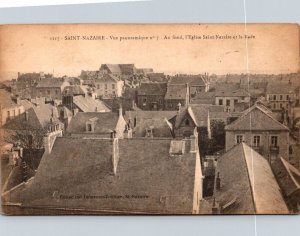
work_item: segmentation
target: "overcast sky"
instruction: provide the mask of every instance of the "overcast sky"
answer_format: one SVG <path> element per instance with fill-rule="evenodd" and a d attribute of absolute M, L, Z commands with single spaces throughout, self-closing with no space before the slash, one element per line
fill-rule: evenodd
<path fill-rule="evenodd" d="M 159 72 L 164 72 L 172 74 L 179 73 L 190 73 L 194 74 L 207 72 L 211 74 L 238 73 L 246 73 L 249 69 L 249 73 L 268 73 L 272 74 L 296 72 L 299 70 L 299 29 L 297 25 L 278 25 L 274 24 L 264 25 L 249 25 L 245 28 L 245 24 L 225 25 L 218 25 L 28 25 L 0 26 L 0 76 L 1 80 L 17 76 L 17 72 L 48 72 L 58 76 L 66 75 L 75 76 L 80 74 L 81 70 L 97 70 L 102 63 L 134 63 L 138 67 L 150 67 Z M 149 37 L 145 40 L 120 40 L 120 38 L 128 36 L 136 36 Z M 83 40 L 81 36 L 104 36 L 106 40 Z M 193 40 L 187 39 L 185 35 L 195 35 L 202 38 Z M 64 40 L 69 36 L 80 36 L 80 40 Z M 246 41 L 244 37 L 246 30 L 251 37 Z M 178 36 L 182 35 L 184 39 L 172 39 L 174 35 Z M 60 41 L 50 40 L 51 37 L 59 37 Z M 111 40 L 110 36 L 118 37 L 118 40 Z"/>

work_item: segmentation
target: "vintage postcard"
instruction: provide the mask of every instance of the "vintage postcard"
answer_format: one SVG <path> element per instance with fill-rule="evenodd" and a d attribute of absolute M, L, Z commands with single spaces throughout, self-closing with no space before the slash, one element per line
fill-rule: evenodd
<path fill-rule="evenodd" d="M 162 214 L 166 215 L 193 214 L 217 215 L 222 214 L 298 214 L 300 210 L 300 81 L 299 26 L 295 24 L 81 24 L 55 25 L 0 25 L 0 111 L 1 133 L 0 139 L 1 171 L 1 213 L 7 215 L 53 215 Z"/>

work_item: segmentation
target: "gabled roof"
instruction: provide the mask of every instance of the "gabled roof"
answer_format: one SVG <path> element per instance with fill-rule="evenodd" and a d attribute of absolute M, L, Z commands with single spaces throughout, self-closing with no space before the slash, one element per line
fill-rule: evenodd
<path fill-rule="evenodd" d="M 191 98 L 191 102 L 189 103 L 196 104 L 214 104 L 215 102 L 215 92 L 206 92 L 204 93 L 199 93 L 195 95 L 195 96 Z"/>
<path fill-rule="evenodd" d="M 188 86 L 187 88 L 186 84 L 169 84 L 167 88 L 167 93 L 166 91 L 165 99 L 172 100 L 172 99 L 179 100 L 186 99 L 188 92 Z"/>
<path fill-rule="evenodd" d="M 122 72 L 120 66 L 117 64 L 102 64 L 100 68 L 100 70 L 105 67 L 107 67 L 110 71 L 112 73 L 122 74 L 120 73 Z"/>
<path fill-rule="evenodd" d="M 210 115 L 210 119 L 225 119 L 229 116 L 227 112 L 224 111 L 224 106 L 207 104 L 190 104 L 188 108 L 182 108 L 176 118 L 175 127 L 175 128 L 179 128 L 186 115 L 189 114 L 193 121 L 197 127 L 205 127 L 207 126 L 208 116 L 208 112 Z"/>
<path fill-rule="evenodd" d="M 138 95 L 154 95 L 165 96 L 167 89 L 167 83 L 142 83 L 139 89 L 138 90 Z"/>
<path fill-rule="evenodd" d="M 7 122 L 4 126 L 5 129 L 20 130 L 21 130 L 28 127 L 27 126 L 38 129 L 42 128 L 46 128 L 49 123 L 51 118 L 53 123 L 62 124 L 58 118 L 58 113 L 57 108 L 53 106 L 50 104 L 40 104 L 42 105 L 34 106 L 32 107 L 27 110 L 28 117 L 28 121 L 26 121 L 25 116 L 26 116 L 26 112 L 23 113 L 19 115 L 13 119 Z"/>
<path fill-rule="evenodd" d="M 12 100 L 11 95 L 10 93 L 3 89 L 0 89 L 0 106 L 3 108 L 9 108 L 16 107 L 21 106 L 17 104 Z"/>
<path fill-rule="evenodd" d="M 118 114 L 114 112 L 106 112 L 102 113 L 98 112 L 78 112 L 72 119 L 67 129 L 67 133 L 74 134 L 82 134 L 86 133 L 86 122 L 93 118 L 98 118 L 98 119 L 95 124 L 95 134 L 107 134 L 113 132 L 116 128 L 117 123 L 119 118 Z"/>
<path fill-rule="evenodd" d="M 288 127 L 282 124 L 273 117 L 269 109 L 261 105 L 257 104 L 255 104 L 255 105 L 251 107 L 244 112 L 243 111 L 243 115 L 233 122 L 225 127 L 225 130 L 242 130 L 246 131 L 249 130 L 253 131 L 276 130 L 289 131 Z"/>
<path fill-rule="evenodd" d="M 177 112 L 175 111 L 147 111 L 141 110 L 139 111 L 127 111 L 125 114 L 125 120 L 130 123 L 132 128 L 133 128 L 134 133 L 134 137 L 145 137 L 146 132 L 146 128 L 152 128 L 153 130 L 153 136 L 156 137 L 172 137 L 171 129 L 171 125 L 169 121 L 171 118 L 175 117 Z M 136 127 L 134 127 L 134 119 L 136 119 Z"/>
<path fill-rule="evenodd" d="M 149 79 L 151 82 L 166 82 L 166 75 L 165 77 L 164 73 L 155 73 L 151 72 L 153 73 L 147 73 L 147 75 L 146 75 Z"/>
<path fill-rule="evenodd" d="M 65 137 L 57 137 L 50 155 L 44 154 L 34 179 L 18 197 L 24 206 L 34 206 L 56 208 L 62 208 L 66 210 L 78 209 L 84 212 L 98 211 L 103 213 L 108 212 L 139 213 L 157 214 L 161 213 L 168 214 L 192 213 L 196 162 L 196 153 L 189 153 L 188 142 L 186 140 L 186 152 L 179 157 L 171 157 L 169 153 L 171 139 L 118 139 L 119 159 L 115 176 L 112 170 L 112 159 L 113 143 L 111 139 L 89 139 Z M 67 197 L 76 194 L 84 197 L 71 200 Z"/>
<path fill-rule="evenodd" d="M 95 82 L 104 82 L 102 83 L 111 82 L 118 82 L 119 80 L 119 78 L 111 74 L 102 74 L 104 75 L 100 75 L 96 78 Z"/>
<path fill-rule="evenodd" d="M 217 202 L 219 202 L 222 207 L 231 201 L 233 203 L 231 207 L 227 209 L 223 209 L 223 214 L 288 214 L 289 212 L 273 173 L 267 160 L 244 143 L 237 145 L 221 156 L 218 160 L 216 171 L 219 175 L 221 182 L 221 190 L 214 190 L 214 196 Z"/>
<path fill-rule="evenodd" d="M 86 97 L 79 95 L 81 96 L 74 96 L 73 99 L 73 103 L 83 112 L 110 112 L 110 110 L 105 104 L 103 101 L 97 99 L 93 99 L 93 98 L 89 96 L 84 96 Z"/>
<path fill-rule="evenodd" d="M 172 84 L 189 84 L 189 86 L 206 86 L 205 79 L 204 81 L 204 76 L 200 75 L 177 75 L 175 76 L 170 78 L 169 83 Z"/>

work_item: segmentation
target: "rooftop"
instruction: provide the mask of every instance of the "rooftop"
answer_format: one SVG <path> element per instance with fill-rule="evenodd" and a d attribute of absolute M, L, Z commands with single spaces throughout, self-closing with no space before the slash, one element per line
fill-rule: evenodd
<path fill-rule="evenodd" d="M 142 83 L 139 89 L 138 90 L 138 95 L 154 95 L 165 96 L 165 95 L 167 91 L 167 83 Z"/>
<path fill-rule="evenodd" d="M 206 83 L 203 75 L 177 75 L 175 76 L 170 78 L 169 84 L 189 84 L 189 86 L 206 86 Z"/>
<path fill-rule="evenodd" d="M 214 190 L 214 196 L 217 202 L 224 206 L 231 202 L 231 207 L 224 208 L 222 214 L 288 214 L 289 212 L 273 173 L 267 160 L 244 143 L 240 144 L 235 146 L 219 158 L 216 170 L 220 177 L 221 181 L 221 190 Z"/>
<path fill-rule="evenodd" d="M 95 132 L 93 133 L 100 134 L 105 133 L 110 133 L 114 131 L 116 127 L 119 118 L 119 114 L 114 112 L 103 112 L 105 113 L 97 112 L 78 112 L 72 119 L 67 129 L 67 133 L 76 134 L 82 134 L 86 133 L 86 122 L 93 118 L 97 118 L 98 119 L 95 123 Z"/>
<path fill-rule="evenodd" d="M 105 104 L 103 101 L 97 99 L 93 99 L 93 98 L 89 96 L 84 96 L 86 97 L 79 95 L 81 96 L 74 96 L 73 99 L 74 104 L 81 110 L 84 112 L 110 112 L 110 110 Z"/>
<path fill-rule="evenodd" d="M 193 202 L 196 154 L 188 151 L 181 156 L 171 157 L 169 153 L 171 139 L 118 139 L 119 151 L 119 159 L 115 176 L 112 172 L 112 141 L 108 139 L 86 139 L 58 137 L 50 154 L 45 154 L 42 159 L 33 182 L 17 197 L 24 205 L 72 210 L 73 209 L 84 209 L 84 211 L 120 212 L 127 213 L 170 214 L 191 213 Z M 82 196 L 74 199 L 75 195 Z"/>
<path fill-rule="evenodd" d="M 271 111 L 263 105 L 255 104 L 255 105 L 251 107 L 245 111 L 243 113 L 239 118 L 230 124 L 225 127 L 225 130 L 245 130 L 245 131 L 249 130 L 253 131 L 258 130 L 260 131 L 265 130 L 276 130 L 289 131 L 288 127 L 284 125 L 278 121 L 274 118 Z"/>
<path fill-rule="evenodd" d="M 172 99 L 178 100 L 179 99 L 183 99 L 187 98 L 188 90 L 188 88 L 186 84 L 169 84 L 167 88 L 167 93 L 166 91 L 165 99 L 171 100 Z"/>

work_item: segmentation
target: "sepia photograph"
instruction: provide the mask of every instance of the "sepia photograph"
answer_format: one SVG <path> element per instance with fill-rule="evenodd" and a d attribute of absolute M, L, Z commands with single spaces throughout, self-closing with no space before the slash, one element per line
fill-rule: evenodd
<path fill-rule="evenodd" d="M 269 215 L 275 215 L 300 214 L 300 33 L 298 24 L 55 24 L 27 25 L 0 25 L 0 133 L 1 213 L 5 215 Z"/>

